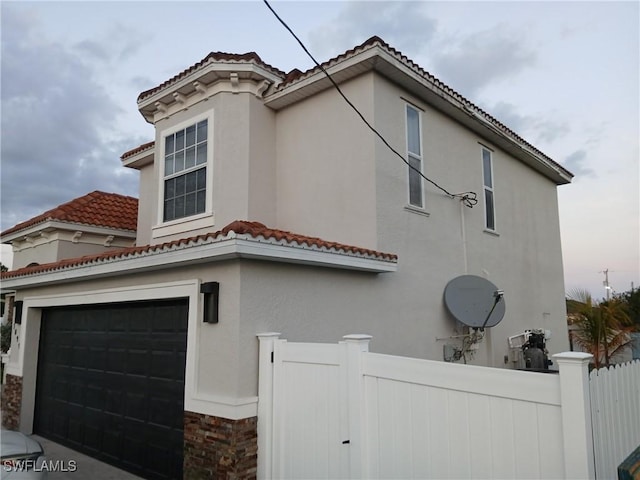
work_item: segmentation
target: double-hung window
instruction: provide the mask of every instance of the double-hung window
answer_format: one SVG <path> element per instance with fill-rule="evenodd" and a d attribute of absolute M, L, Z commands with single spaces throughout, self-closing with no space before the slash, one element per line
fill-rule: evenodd
<path fill-rule="evenodd" d="M 492 231 L 496 231 L 495 210 L 494 187 L 493 169 L 492 154 L 490 150 L 483 147 L 482 152 L 483 179 L 484 189 L 485 222 L 485 228 Z"/>
<path fill-rule="evenodd" d="M 407 160 L 409 165 L 408 172 L 409 196 L 409 204 L 415 207 L 424 208 L 424 203 L 423 180 L 421 175 L 423 166 L 421 143 L 421 122 L 419 110 L 407 104 L 406 110 L 407 146 Z"/>
<path fill-rule="evenodd" d="M 206 212 L 207 185 L 208 120 L 204 119 L 183 129 L 178 130 L 164 137 L 164 169 L 163 220 L 166 222 Z"/>

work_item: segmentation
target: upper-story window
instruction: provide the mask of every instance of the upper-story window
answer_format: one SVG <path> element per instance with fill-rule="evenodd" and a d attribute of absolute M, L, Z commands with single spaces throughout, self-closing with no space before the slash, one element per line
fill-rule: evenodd
<path fill-rule="evenodd" d="M 492 153 L 489 149 L 482 147 L 482 159 L 483 173 L 484 193 L 485 219 L 485 228 L 488 230 L 495 231 L 496 227 L 495 210 L 494 187 Z"/>
<path fill-rule="evenodd" d="M 206 212 L 207 194 L 208 118 L 164 136 L 164 179 L 163 218 L 165 222 Z"/>
<path fill-rule="evenodd" d="M 408 170 L 409 200 L 409 204 L 416 207 L 423 208 L 424 204 L 423 179 L 421 175 L 423 167 L 422 151 L 421 144 L 421 119 L 419 110 L 407 104 L 406 109 L 407 143 L 407 160 L 410 166 Z"/>

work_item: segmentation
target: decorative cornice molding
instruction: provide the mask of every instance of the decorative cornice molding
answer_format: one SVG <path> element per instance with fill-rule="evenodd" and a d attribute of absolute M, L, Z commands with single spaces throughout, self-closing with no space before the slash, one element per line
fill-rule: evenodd
<path fill-rule="evenodd" d="M 256 92 L 256 97 L 259 98 L 263 98 L 265 93 L 268 89 L 272 83 L 268 80 L 263 80 L 260 84 Z"/>
<path fill-rule="evenodd" d="M 233 72 L 231 74 L 230 72 L 230 77 L 231 89 L 232 93 L 237 94 L 239 91 L 239 78 L 237 73 Z"/>

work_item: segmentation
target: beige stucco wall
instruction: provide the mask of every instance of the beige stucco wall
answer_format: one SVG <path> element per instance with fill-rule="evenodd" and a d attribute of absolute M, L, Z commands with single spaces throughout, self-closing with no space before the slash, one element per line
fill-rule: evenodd
<path fill-rule="evenodd" d="M 157 181 L 155 175 L 155 167 L 153 163 L 144 166 L 139 169 L 139 185 L 138 216 L 136 245 L 147 245 L 151 243 L 151 229 L 155 222 L 155 216 L 157 201 Z"/>
<path fill-rule="evenodd" d="M 33 244 L 25 244 L 25 242 L 21 242 L 21 247 L 13 250 L 13 269 L 17 269 L 22 268 L 33 263 L 42 264 L 50 263 L 65 259 L 100 253 L 118 248 L 131 246 L 135 239 L 119 238 L 115 239 L 108 247 L 104 245 L 107 235 L 97 235 L 84 233 L 79 241 L 75 242 L 69 239 L 73 236 L 73 232 L 63 232 L 50 233 L 50 238 L 46 239 L 36 238 Z"/>
<path fill-rule="evenodd" d="M 58 253 L 57 242 L 43 242 L 30 247 L 23 247 L 18 250 L 14 248 L 13 253 L 13 269 L 17 269 L 22 268 L 32 263 L 42 264 L 58 261 Z"/>
<path fill-rule="evenodd" d="M 426 183 L 426 216 L 403 208 L 407 201 L 407 168 L 381 145 L 377 143 L 378 175 L 377 192 L 379 249 L 399 254 L 399 269 L 393 287 L 395 299 L 405 291 L 407 312 L 419 326 L 421 315 L 435 319 L 434 331 L 439 336 L 452 335 L 455 324 L 443 308 L 442 295 L 447 282 L 459 275 L 468 273 L 487 278 L 504 291 L 507 310 L 503 322 L 493 328 L 476 357 L 484 364 L 488 348 L 493 352 L 488 364 L 502 366 L 508 337 L 529 328 L 552 329 L 553 336 L 548 347 L 556 352 L 568 349 L 558 208 L 555 184 L 447 117 L 401 91 L 379 76 L 376 80 L 376 124 L 387 126 L 383 133 L 396 146 L 404 141 L 404 96 L 423 109 L 422 126 L 425 174 L 453 193 L 472 190 L 478 194 L 479 203 L 472 209 L 461 207 L 459 200 L 452 200 Z M 496 222 L 497 235 L 484 230 L 483 184 L 480 142 L 493 149 Z M 430 356 L 442 357 L 442 341 L 431 344 Z"/>
<path fill-rule="evenodd" d="M 373 137 L 357 116 L 333 90 L 326 91 L 277 112 L 277 224 L 278 228 L 349 244 L 375 249 L 377 245 L 376 230 L 376 186 Z M 342 85 L 343 91 L 366 117 L 372 116 L 373 74 L 361 76 Z"/>
<path fill-rule="evenodd" d="M 213 149 L 213 165 L 208 172 L 212 179 L 212 191 L 208 192 L 212 200 L 213 216 L 195 223 L 188 218 L 168 234 L 153 233 L 153 228 L 162 224 L 158 212 L 161 168 L 159 160 L 155 162 L 152 175 L 145 169 L 140 179 L 145 185 L 141 187 L 140 210 L 150 219 L 139 225 L 146 230 L 139 233 L 139 244 L 155 244 L 219 230 L 235 220 L 251 220 L 273 225 L 276 218 L 275 194 L 276 190 L 275 143 L 275 113 L 253 94 L 221 92 L 211 97 L 156 123 L 156 158 L 160 159 L 161 145 L 168 130 L 198 115 L 210 114 L 213 122 L 213 138 L 207 146 Z"/>

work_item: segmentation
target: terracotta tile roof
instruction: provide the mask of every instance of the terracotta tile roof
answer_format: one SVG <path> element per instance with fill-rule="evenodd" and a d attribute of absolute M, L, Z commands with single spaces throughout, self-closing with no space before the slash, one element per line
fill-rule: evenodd
<path fill-rule="evenodd" d="M 21 277 L 37 274 L 54 272 L 88 265 L 135 258 L 144 255 L 161 253 L 221 241 L 238 236 L 269 243 L 280 243 L 291 247 L 304 248 L 304 246 L 321 251 L 326 251 L 392 262 L 397 262 L 397 255 L 328 241 L 315 237 L 311 237 L 281 230 L 269 228 L 259 222 L 235 221 L 222 229 L 212 233 L 181 239 L 161 244 L 131 247 L 118 249 L 102 253 L 67 259 L 52 263 L 37 265 L 1 273 L 1 279 Z"/>
<path fill-rule="evenodd" d="M 5 236 L 47 221 L 56 221 L 133 231 L 137 230 L 138 199 L 113 193 L 107 193 L 99 191 L 95 191 L 65 203 L 4 231 L 0 235 Z"/>
<path fill-rule="evenodd" d="M 474 111 L 494 126 L 506 136 L 524 145 L 537 155 L 569 176 L 574 176 L 569 171 L 532 145 L 502 123 L 479 107 L 474 104 L 421 67 L 398 50 L 391 46 L 378 36 L 372 36 L 361 44 L 345 52 L 322 63 L 321 67 L 325 69 L 362 51 L 378 45 L 437 88 L 453 98 L 472 111 Z M 284 80 L 276 86 L 272 94 L 282 91 L 302 80 L 322 70 L 318 67 L 314 67 L 303 72 L 295 68 L 286 74 L 278 69 L 263 62 L 259 56 L 254 52 L 242 54 L 233 54 L 221 52 L 212 52 L 199 62 L 154 88 L 143 92 L 138 96 L 138 102 L 153 94 L 172 83 L 182 78 L 210 61 L 221 61 L 254 62 L 270 70 Z"/>
<path fill-rule="evenodd" d="M 167 86 L 183 78 L 192 72 L 212 61 L 222 62 L 227 61 L 247 63 L 255 63 L 270 71 L 276 75 L 284 78 L 286 73 L 266 63 L 254 52 L 250 52 L 242 54 L 236 54 L 221 52 L 211 52 L 199 62 L 190 67 L 168 80 L 153 88 L 140 93 L 137 100 L 141 101 Z"/>
<path fill-rule="evenodd" d="M 150 141 L 123 153 L 120 158 L 123 160 L 146 150 L 149 150 L 155 147 L 155 141 Z"/>
<path fill-rule="evenodd" d="M 538 155 L 570 176 L 574 176 L 569 171 L 532 145 L 495 118 L 480 108 L 424 69 L 401 52 L 393 47 L 377 36 L 373 36 L 361 44 L 343 53 L 320 64 L 325 69 L 360 52 L 375 46 L 379 46 L 438 88 L 458 101 L 468 108 L 475 111 L 486 119 L 506 135 L 525 145 Z M 284 81 L 277 86 L 273 93 L 284 90 L 301 80 L 321 71 L 320 67 L 314 67 L 304 72 L 295 69 L 288 73 Z"/>

